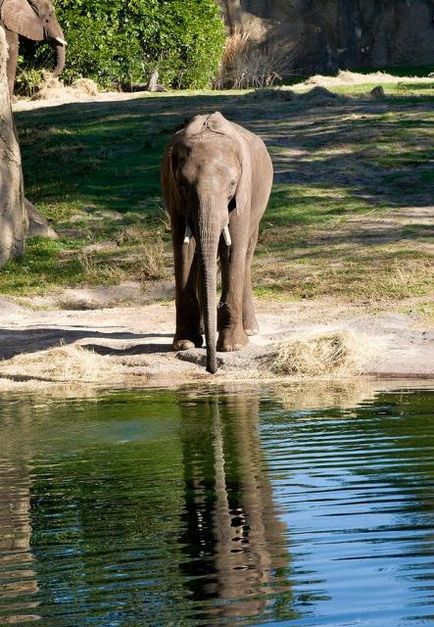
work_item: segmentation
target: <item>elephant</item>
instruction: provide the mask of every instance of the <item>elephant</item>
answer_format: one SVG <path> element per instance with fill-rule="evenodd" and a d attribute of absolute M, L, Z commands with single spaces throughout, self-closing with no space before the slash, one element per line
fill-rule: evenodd
<path fill-rule="evenodd" d="M 66 43 L 63 32 L 56 18 L 54 7 L 49 0 L 0 0 L 0 25 L 4 27 L 9 50 L 7 70 L 8 83 L 11 96 L 13 96 L 19 48 L 19 35 L 35 41 L 48 40 L 55 46 L 57 59 L 54 76 L 59 76 L 64 69 L 66 56 L 65 51 Z"/>
<path fill-rule="evenodd" d="M 197 115 L 173 136 L 164 156 L 161 171 L 162 192 L 170 216 L 174 257 L 176 293 L 176 330 L 172 347 L 176 352 L 202 346 L 202 318 L 204 323 L 207 371 L 213 375 L 217 370 L 217 351 L 234 351 L 242 349 L 248 342 L 248 336 L 259 332 L 252 296 L 251 265 L 257 240 L 260 220 L 268 204 L 273 178 L 273 168 L 270 156 L 262 140 L 256 135 L 239 125 L 227 120 L 219 111 L 208 115 Z M 222 283 L 221 297 L 217 310 L 216 301 L 218 256 L 220 260 Z"/>

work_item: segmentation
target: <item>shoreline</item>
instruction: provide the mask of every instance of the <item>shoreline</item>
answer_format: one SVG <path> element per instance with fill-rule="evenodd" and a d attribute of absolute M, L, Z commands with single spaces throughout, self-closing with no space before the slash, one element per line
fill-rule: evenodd
<path fill-rule="evenodd" d="M 434 381 L 434 328 L 428 321 L 392 311 L 370 312 L 361 307 L 322 301 L 284 303 L 258 301 L 257 309 L 260 332 L 242 352 L 218 354 L 221 365 L 217 375 L 208 375 L 202 365 L 206 349 L 197 349 L 181 354 L 171 351 L 174 321 L 174 302 L 84 310 L 51 309 L 35 311 L 2 297 L 0 301 L 0 312 L 3 322 L 0 333 L 0 391 L 46 390 L 52 386 L 81 386 L 102 389 L 135 389 L 157 387 L 173 388 L 192 384 L 201 386 L 274 384 L 303 385 L 314 382 L 320 385 L 342 381 L 412 381 L 416 383 Z M 295 342 L 301 337 L 323 337 L 331 333 L 350 333 L 364 354 L 364 365 L 356 372 L 337 371 L 330 376 L 278 376 L 271 369 L 277 348 L 284 342 Z"/>

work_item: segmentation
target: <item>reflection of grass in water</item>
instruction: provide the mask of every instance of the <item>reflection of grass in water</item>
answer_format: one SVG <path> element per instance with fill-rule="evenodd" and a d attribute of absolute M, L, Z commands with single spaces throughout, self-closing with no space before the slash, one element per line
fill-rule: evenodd
<path fill-rule="evenodd" d="M 357 377 L 352 379 L 325 381 L 315 380 L 315 384 L 299 382 L 291 384 L 273 386 L 273 392 L 279 400 L 288 411 L 301 411 L 330 408 L 334 407 L 338 408 L 349 409 L 356 407 L 360 403 L 369 400 L 374 396 L 378 388 L 378 383 L 365 377 Z"/>

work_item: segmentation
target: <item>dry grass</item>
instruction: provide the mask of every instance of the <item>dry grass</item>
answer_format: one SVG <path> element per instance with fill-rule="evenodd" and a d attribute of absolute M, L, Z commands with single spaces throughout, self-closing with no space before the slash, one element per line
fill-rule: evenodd
<path fill-rule="evenodd" d="M 429 77 L 421 77 L 399 76 L 393 75 L 380 71 L 364 74 L 348 71 L 350 70 L 339 70 L 338 74 L 334 76 L 315 75 L 311 77 L 304 82 L 305 85 L 316 85 L 326 87 L 339 87 L 343 85 L 361 85 L 375 83 L 392 83 L 396 84 L 403 83 L 432 83 L 433 79 Z"/>
<path fill-rule="evenodd" d="M 365 363 L 371 352 L 366 343 L 353 333 L 345 331 L 339 331 L 326 334 L 307 335 L 299 339 L 283 341 L 278 347 L 278 351 L 271 364 L 271 370 L 277 375 L 304 377 L 347 376 L 361 374 Z"/>
<path fill-rule="evenodd" d="M 44 72 L 42 80 L 32 98 L 32 100 L 55 100 L 60 102 L 69 101 L 71 97 L 77 100 L 88 100 L 98 95 L 98 87 L 95 82 L 90 79 L 83 78 L 76 80 L 71 86 L 65 86 L 62 81 L 48 72 Z"/>
<path fill-rule="evenodd" d="M 149 240 L 139 248 L 136 266 L 134 270 L 134 276 L 138 281 L 155 280 L 160 279 L 164 277 L 166 273 L 165 266 L 165 254 L 164 245 L 161 240 L 153 241 Z"/>
<path fill-rule="evenodd" d="M 109 357 L 99 355 L 78 345 L 70 345 L 56 347 L 48 350 L 35 353 L 18 355 L 9 360 L 3 362 L 0 366 L 0 376 L 23 378 L 28 377 L 31 372 L 31 378 L 59 382 L 79 382 L 94 383 L 120 370 L 111 361 Z"/>
<path fill-rule="evenodd" d="M 133 226 L 129 226 L 121 231 L 118 235 L 116 241 L 117 245 L 131 250 L 132 258 L 128 272 L 130 276 L 139 281 L 155 280 L 163 278 L 166 274 L 166 261 L 165 246 L 160 234 L 156 232 L 147 230 L 143 227 Z"/>
<path fill-rule="evenodd" d="M 242 27 L 238 27 L 231 36 L 227 39 L 220 70 L 220 76 L 217 82 L 217 88 L 223 88 L 242 89 L 270 87 L 280 80 L 282 74 L 288 75 L 292 66 L 292 56 L 282 49 L 274 48 L 267 50 L 258 48 L 257 44 L 252 45 L 249 33 L 245 32 Z"/>

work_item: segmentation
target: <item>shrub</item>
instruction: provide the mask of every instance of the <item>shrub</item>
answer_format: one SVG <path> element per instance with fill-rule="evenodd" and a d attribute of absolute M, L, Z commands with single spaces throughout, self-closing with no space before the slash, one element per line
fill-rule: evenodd
<path fill-rule="evenodd" d="M 28 97 L 32 97 L 37 91 L 44 78 L 44 70 L 30 68 L 26 70 L 23 70 L 18 74 L 15 88 L 15 92 L 21 95 Z"/>
<path fill-rule="evenodd" d="M 203 88 L 209 86 L 215 78 L 224 47 L 225 29 L 216 0 L 109 0 L 57 0 L 56 5 L 57 14 L 68 42 L 68 55 L 64 78 L 68 83 L 82 76 L 93 79 L 103 86 L 146 82 L 153 70 L 158 70 L 160 81 L 168 87 L 181 88 Z M 38 67 L 47 63 L 51 50 L 46 46 L 35 46 L 29 43 L 26 52 L 32 51 L 30 67 Z"/>

